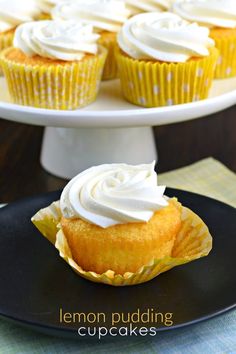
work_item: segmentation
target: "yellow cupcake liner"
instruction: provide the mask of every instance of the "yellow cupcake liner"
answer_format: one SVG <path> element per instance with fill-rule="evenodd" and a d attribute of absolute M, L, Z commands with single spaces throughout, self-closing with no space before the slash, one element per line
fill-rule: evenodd
<path fill-rule="evenodd" d="M 109 80 L 114 79 L 118 77 L 118 69 L 116 59 L 116 45 L 117 47 L 116 33 L 104 33 L 106 34 L 101 34 L 101 36 L 99 39 L 98 43 L 104 47 L 108 50 L 108 52 L 106 60 L 103 71 L 102 80 Z"/>
<path fill-rule="evenodd" d="M 150 61 L 138 60 L 133 59 L 124 54 L 119 49 L 116 53 L 120 80 L 123 94 L 126 99 L 133 104 L 145 107 L 151 107 L 168 106 L 196 101 L 207 98 L 213 79 L 215 66 L 217 61 L 218 55 L 217 49 L 213 48 L 210 52 L 209 56 L 202 58 L 189 60 L 187 63 L 163 63 Z"/>
<path fill-rule="evenodd" d="M 13 45 L 14 33 L 15 32 L 13 29 L 12 31 L 8 31 L 6 32 L 0 33 L 0 51 L 1 51 L 12 46 Z M 1 67 L 0 68 L 0 76 L 4 75 L 3 74 L 3 71 Z"/>
<path fill-rule="evenodd" d="M 9 31 L 0 33 L 0 51 L 2 51 L 4 49 L 11 47 L 13 42 L 14 34 L 15 31 L 13 30 L 11 31 Z"/>
<path fill-rule="evenodd" d="M 0 55 L 0 60 L 7 83 L 11 99 L 15 103 L 28 106 L 43 108 L 63 110 L 69 110 L 79 108 L 87 105 L 95 100 L 99 89 L 103 68 L 107 52 L 105 48 L 100 47 L 97 55 L 88 57 L 83 60 L 70 62 L 62 65 L 57 63 L 48 65 L 32 65 L 16 62 L 7 58 L 8 51 L 12 50 L 12 48 L 4 50 Z"/>
<path fill-rule="evenodd" d="M 108 270 L 101 275 L 91 271 L 84 271 L 73 259 L 71 251 L 64 234 L 60 226 L 61 213 L 58 201 L 52 203 L 49 207 L 42 209 L 33 216 L 31 220 L 37 228 L 58 250 L 60 255 L 78 275 L 94 282 L 103 283 L 115 286 L 120 286 L 133 285 L 146 282 L 160 274 L 167 271 L 176 266 L 184 264 L 208 255 L 212 247 L 212 238 L 207 227 L 201 219 L 193 212 L 176 201 L 176 205 L 181 211 L 182 225 L 174 244 L 171 257 L 165 257 L 161 259 L 156 259 L 141 268 L 136 273 L 127 272 L 123 275 L 115 274 L 113 270 Z"/>
<path fill-rule="evenodd" d="M 211 30 L 210 35 L 215 41 L 215 45 L 219 52 L 219 56 L 217 61 L 215 73 L 215 78 L 219 79 L 228 78 L 236 76 L 236 29 L 230 30 L 232 31 L 226 30 L 228 34 L 224 35 L 225 31 L 223 28 L 221 32 L 218 28 L 217 30 Z"/>

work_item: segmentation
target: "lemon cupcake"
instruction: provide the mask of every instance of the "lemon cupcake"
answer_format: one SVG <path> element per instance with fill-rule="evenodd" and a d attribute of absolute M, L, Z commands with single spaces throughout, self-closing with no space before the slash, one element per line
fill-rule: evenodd
<path fill-rule="evenodd" d="M 81 22 L 76 23 L 68 21 L 51 21 L 42 21 L 30 22 L 19 26 L 16 31 L 14 39 L 14 46 L 3 51 L 0 56 L 0 60 L 7 82 L 11 98 L 15 103 L 30 106 L 53 109 L 75 109 L 86 105 L 95 100 L 99 88 L 102 72 L 106 57 L 106 49 L 97 45 L 99 35 L 93 32 L 92 26 Z"/>
<path fill-rule="evenodd" d="M 173 5 L 173 11 L 187 20 L 196 22 L 202 25 L 209 27 L 210 31 L 210 37 L 214 39 L 216 48 L 219 50 L 219 54 L 215 74 L 215 78 L 227 78 L 236 76 L 236 8 L 234 0 L 213 0 L 209 1 L 205 0 L 178 0 Z"/>
<path fill-rule="evenodd" d="M 123 26 L 118 36 L 119 49 L 117 52 L 117 59 L 122 89 L 125 98 L 131 103 L 145 107 L 154 107 L 179 104 L 191 102 L 206 98 L 212 83 L 218 52 L 214 47 L 214 41 L 209 38 L 209 29 L 193 24 L 181 19 L 178 15 L 172 13 L 164 12 L 162 13 L 146 13 L 137 15 L 129 19 Z"/>
<path fill-rule="evenodd" d="M 115 55 L 115 47 L 117 43 L 116 39 L 117 33 L 130 14 L 126 7 L 124 2 L 119 0 L 84 0 L 76 1 L 70 0 L 58 4 L 52 11 L 52 15 L 54 19 L 71 20 L 79 21 L 82 20 L 89 24 L 93 25 L 94 29 L 100 36 L 98 43 L 103 46 L 108 50 L 108 54 L 103 73 L 103 80 L 113 79 L 117 77 L 117 67 Z"/>
<path fill-rule="evenodd" d="M 127 5 L 127 7 L 130 12 L 131 16 L 141 13 L 146 12 L 160 12 L 169 10 L 170 7 L 173 0 L 138 0 L 140 1 L 134 0 L 124 0 Z"/>
<path fill-rule="evenodd" d="M 177 265 L 185 263 L 208 254 L 212 246 L 212 240 L 207 228 L 201 219 L 188 209 L 183 207 L 175 198 L 168 199 L 164 194 L 165 186 L 157 186 L 157 176 L 154 170 L 154 164 L 133 166 L 124 164 L 109 164 L 92 167 L 73 178 L 64 189 L 59 202 L 54 203 L 50 206 L 41 210 L 33 217 L 32 221 L 45 237 L 49 239 L 59 251 L 61 255 L 78 274 L 90 280 L 115 285 L 130 285 L 144 282 Z"/>
<path fill-rule="evenodd" d="M 25 22 L 32 21 L 39 15 L 40 11 L 36 5 L 35 0 L 25 0 L 21 1 L 13 0 L 4 0 L 0 2 L 0 51 L 11 46 L 12 46 L 13 42 L 14 34 L 16 27 L 20 24 Z"/>

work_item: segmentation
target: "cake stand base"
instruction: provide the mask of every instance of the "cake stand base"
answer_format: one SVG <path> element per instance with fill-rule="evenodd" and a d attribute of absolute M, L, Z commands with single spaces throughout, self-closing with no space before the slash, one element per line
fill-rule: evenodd
<path fill-rule="evenodd" d="M 129 128 L 62 128 L 47 127 L 45 129 L 41 153 L 41 163 L 45 170 L 59 177 L 70 179 L 83 170 L 92 166 L 107 163 L 127 163 L 132 164 L 149 163 L 157 159 L 157 154 L 152 129 L 151 127 Z"/>

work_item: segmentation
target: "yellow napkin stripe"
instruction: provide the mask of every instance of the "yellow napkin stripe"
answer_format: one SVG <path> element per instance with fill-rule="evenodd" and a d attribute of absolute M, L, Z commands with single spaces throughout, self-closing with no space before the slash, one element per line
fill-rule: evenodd
<path fill-rule="evenodd" d="M 236 208 L 236 175 L 222 164 L 218 161 L 212 158 L 207 158 L 188 166 L 173 171 L 161 174 L 158 177 L 159 184 L 167 185 L 169 187 L 185 190 L 208 196 L 228 204 Z"/>

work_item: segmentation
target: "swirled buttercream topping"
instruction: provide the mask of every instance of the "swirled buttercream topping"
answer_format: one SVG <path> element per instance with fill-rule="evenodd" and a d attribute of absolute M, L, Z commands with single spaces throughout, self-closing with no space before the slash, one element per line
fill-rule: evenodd
<path fill-rule="evenodd" d="M 65 0 L 36 0 L 38 1 L 38 5 L 40 9 L 42 12 L 50 14 L 51 10 L 59 3 Z"/>
<path fill-rule="evenodd" d="M 14 28 L 18 25 L 22 23 L 34 20 L 35 17 L 39 15 L 40 11 L 35 1 L 33 0 L 0 0 L 0 32 L 4 32 Z"/>
<path fill-rule="evenodd" d="M 211 27 L 232 28 L 236 28 L 236 5 L 235 0 L 179 0 L 173 3 L 173 11 L 187 20 L 191 21 L 195 21 L 206 26 Z"/>
<path fill-rule="evenodd" d="M 23 24 L 18 27 L 15 33 L 14 42 L 14 46 L 22 50 L 26 55 L 31 56 L 37 55 L 48 58 L 68 61 L 81 60 L 86 53 L 93 54 L 97 54 L 98 47 L 96 42 L 100 36 L 93 32 L 93 26 L 80 22 L 77 23 L 69 21 L 37 21 Z"/>
<path fill-rule="evenodd" d="M 75 1 L 71 0 L 58 4 L 52 11 L 52 15 L 54 19 L 70 20 L 74 20 L 78 21 L 82 20 L 87 23 L 92 24 L 97 31 L 101 31 L 118 32 L 125 21 L 126 21 L 130 14 L 130 12 L 128 11 L 124 2 L 120 0 L 77 0 Z"/>
<path fill-rule="evenodd" d="M 154 163 L 134 166 L 123 164 L 106 164 L 90 168 L 81 173 L 72 179 L 63 190 L 60 200 L 60 206 L 63 216 L 67 218 L 80 218 L 98 226 L 106 228 L 112 225 L 139 222 L 146 222 L 153 216 L 154 212 L 168 205 L 166 198 L 163 195 L 165 187 L 157 185 L 157 176 L 154 170 Z"/>
<path fill-rule="evenodd" d="M 146 13 L 137 15 L 131 18 L 123 25 L 121 30 L 118 35 L 118 42 L 120 47 L 126 54 L 135 59 L 153 59 L 166 62 L 185 62 L 192 57 L 206 56 L 209 55 L 209 48 L 214 46 L 214 41 L 209 38 L 209 28 L 199 26 L 195 23 L 190 23 L 184 20 L 175 14 L 167 12 L 162 13 Z"/>
<path fill-rule="evenodd" d="M 165 11 L 169 9 L 171 5 L 171 1 L 174 1 L 172 0 L 125 0 L 126 5 L 127 3 L 127 8 L 130 10 L 131 14 L 132 15 L 133 15 L 144 12 L 158 12 Z"/>

